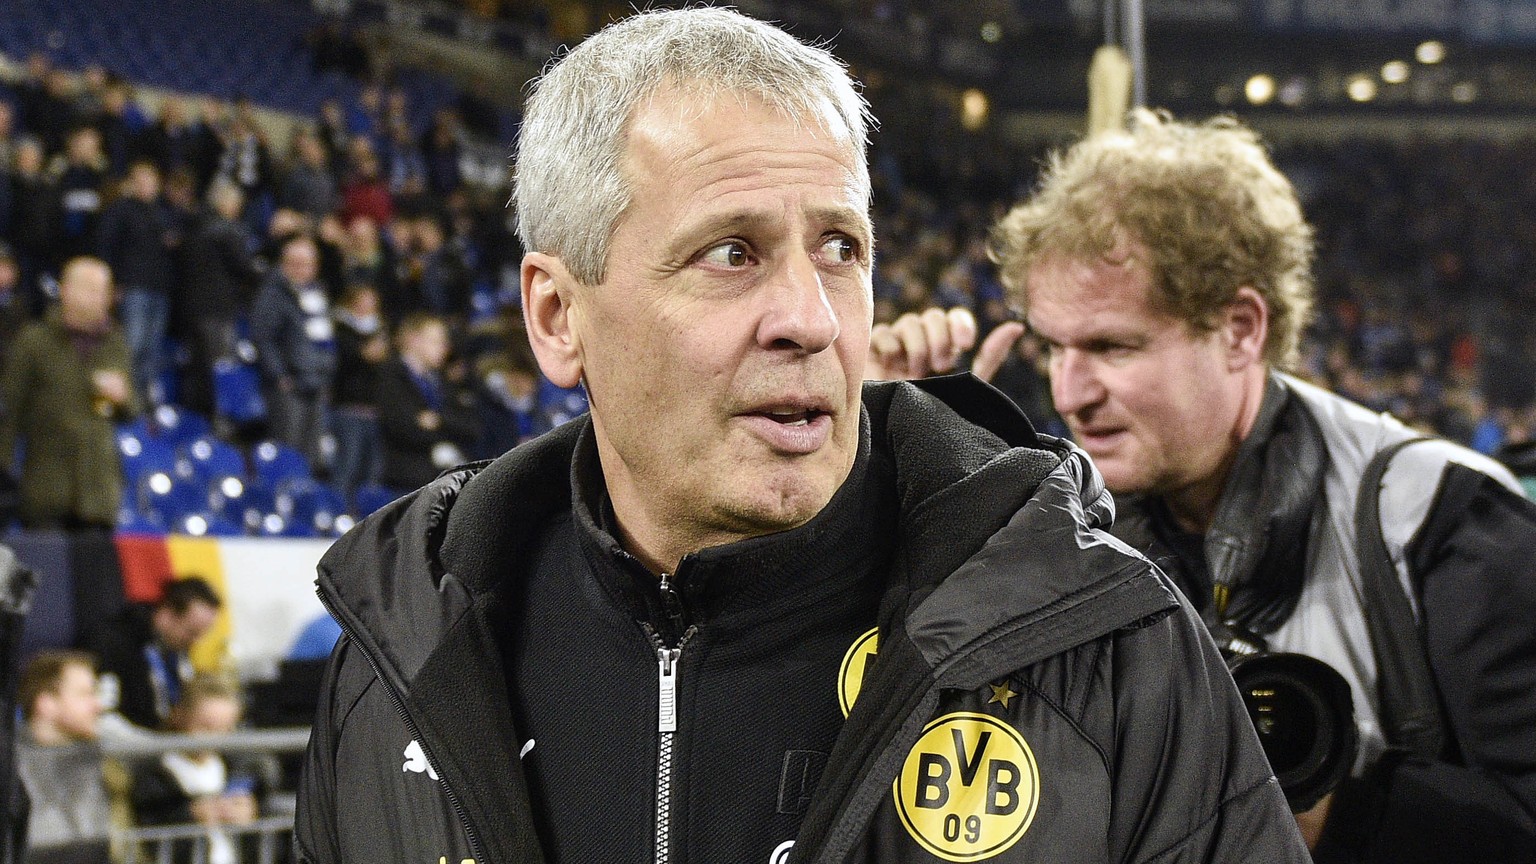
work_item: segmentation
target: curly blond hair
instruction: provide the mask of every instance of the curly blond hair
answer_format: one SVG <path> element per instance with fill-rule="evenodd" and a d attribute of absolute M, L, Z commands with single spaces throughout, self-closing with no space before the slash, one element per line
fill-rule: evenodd
<path fill-rule="evenodd" d="M 1077 261 L 1106 260 L 1126 240 L 1145 247 L 1144 262 L 1152 281 L 1155 308 L 1205 333 L 1212 329 L 1217 315 L 1245 285 L 1260 293 L 1269 308 L 1269 327 L 1263 358 L 1275 367 L 1290 368 L 1297 360 L 1299 340 L 1313 308 L 1313 231 L 1304 218 L 1292 184 L 1274 167 L 1256 133 L 1227 116 L 1196 124 L 1178 122 L 1165 113 L 1139 109 L 1133 113 L 1129 131 L 1097 135 L 1050 156 L 1034 195 L 1010 211 L 993 230 L 988 247 L 1014 302 L 1027 309 L 1027 273 L 1041 258 L 1058 256 Z"/>

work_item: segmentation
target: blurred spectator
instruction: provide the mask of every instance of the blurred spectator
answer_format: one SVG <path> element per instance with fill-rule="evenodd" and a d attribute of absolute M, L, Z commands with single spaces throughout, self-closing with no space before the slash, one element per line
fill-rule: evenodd
<path fill-rule="evenodd" d="M 383 114 L 383 93 L 378 84 L 369 83 L 362 87 L 355 102 L 348 109 L 346 115 L 346 129 L 349 135 L 373 140 L 376 145 L 384 129 Z"/>
<path fill-rule="evenodd" d="M 20 443 L 24 452 L 20 475 L 22 524 L 36 528 L 112 528 L 121 496 L 122 478 L 112 424 L 137 413 L 126 342 L 110 321 L 111 273 L 99 259 L 79 258 L 66 265 L 59 287 L 59 307 L 43 320 L 28 325 L 17 338 L 3 373 L 3 400 L 8 409 L 0 418 L 0 463 L 9 464 Z"/>
<path fill-rule="evenodd" d="M 83 119 L 78 112 L 75 94 L 75 85 L 68 73 L 56 68 L 49 68 L 44 74 L 41 89 L 25 117 L 27 129 L 41 138 L 50 153 L 65 147 L 67 138 Z"/>
<path fill-rule="evenodd" d="M 440 472 L 463 462 L 479 436 L 473 395 L 460 388 L 444 374 L 450 351 L 449 331 L 443 319 L 427 313 L 411 313 L 400 324 L 397 335 L 399 357 L 386 363 L 379 381 L 378 401 L 383 452 L 383 484 L 392 489 L 414 489 L 432 480 Z"/>
<path fill-rule="evenodd" d="M 132 100 L 132 90 L 125 82 L 113 82 L 103 90 L 100 113 L 96 116 L 95 125 L 101 136 L 109 174 L 115 178 L 124 176 L 139 148 L 139 138 L 146 125 L 142 114 Z"/>
<path fill-rule="evenodd" d="M 325 148 L 319 136 L 311 130 L 302 130 L 295 135 L 292 143 L 289 168 L 278 201 L 279 206 L 307 215 L 316 221 L 336 210 L 339 201 L 335 178 L 328 165 Z"/>
<path fill-rule="evenodd" d="M 167 581 L 159 600 L 151 606 L 133 605 L 99 627 L 91 636 L 89 646 L 99 658 L 104 693 L 115 695 L 115 709 L 122 718 L 143 729 L 159 729 L 181 697 L 184 684 L 195 674 L 187 652 L 213 626 L 222 604 L 220 598 L 207 581 L 197 576 Z"/>
<path fill-rule="evenodd" d="M 158 169 L 149 160 L 134 163 L 123 185 L 123 194 L 103 212 L 98 232 L 98 254 L 111 268 L 121 295 L 120 313 L 131 356 L 134 384 L 138 392 L 156 404 L 164 401 L 159 379 L 164 366 L 162 347 L 167 333 L 170 311 L 170 293 L 174 276 L 173 247 L 177 240 L 169 215 L 160 201 L 161 181 Z"/>
<path fill-rule="evenodd" d="M 334 315 L 337 347 L 337 368 L 333 385 L 331 427 L 337 446 L 331 478 L 333 483 L 349 500 L 356 487 L 380 482 L 382 471 L 378 418 L 378 383 L 383 365 L 390 355 L 378 294 L 370 284 L 359 282 L 349 285 Z"/>
<path fill-rule="evenodd" d="M 244 197 L 238 185 L 219 179 L 209 188 L 207 207 L 185 245 L 185 275 L 176 297 L 176 305 L 183 317 L 190 337 L 191 363 L 183 382 L 185 405 L 209 415 L 215 407 L 212 373 L 215 362 L 235 355 L 237 318 L 248 309 L 254 287 L 260 277 L 251 250 L 253 241 L 240 218 Z"/>
<path fill-rule="evenodd" d="M 77 651 L 44 651 L 33 658 L 22 671 L 18 686 L 18 701 L 25 724 L 16 741 L 17 770 L 31 803 L 28 824 L 28 864 L 84 864 L 109 862 L 110 803 L 102 766 L 103 753 L 98 742 L 98 726 L 102 708 L 98 699 L 94 657 Z"/>
<path fill-rule="evenodd" d="M 427 164 L 407 122 L 403 118 L 391 124 L 388 138 L 384 146 L 384 160 L 387 185 L 393 196 L 420 196 L 427 188 Z"/>
<path fill-rule="evenodd" d="M 471 286 L 468 269 L 460 253 L 460 248 L 447 243 L 442 222 L 434 216 L 424 216 L 414 221 L 415 244 L 406 266 L 409 294 L 414 308 L 425 310 L 445 319 L 461 318 L 468 312 Z"/>
<path fill-rule="evenodd" d="M 281 247 L 278 270 L 270 275 L 255 298 L 251 313 L 250 336 L 256 348 L 264 396 L 267 402 L 273 436 L 301 451 L 315 466 L 321 465 L 321 437 L 326 431 L 326 410 L 335 364 L 335 344 L 327 294 L 318 280 L 319 254 L 315 241 L 304 234 L 289 238 Z"/>
<path fill-rule="evenodd" d="M 171 846 L 171 860 L 177 863 L 195 861 L 211 864 L 238 864 L 242 859 L 240 845 L 222 826 L 248 825 L 257 818 L 261 771 L 255 764 L 227 759 L 215 750 L 167 752 L 155 762 L 138 767 L 133 776 L 132 801 L 136 822 L 141 825 L 201 824 L 207 829 L 201 841 L 178 841 Z M 242 713 L 239 691 L 228 682 L 217 677 L 197 676 L 187 682 L 182 697 L 168 716 L 167 731 L 194 736 L 223 736 L 235 731 Z M 194 848 L 206 843 L 205 851 Z"/>
<path fill-rule="evenodd" d="M 354 166 L 351 174 L 342 187 L 342 210 L 340 215 L 345 225 L 360 215 L 371 219 L 376 225 L 385 226 L 394 220 L 395 206 L 387 184 L 381 174 L 379 159 L 372 148 L 366 144 L 367 138 L 358 138 L 359 143 L 351 147 Z"/>
<path fill-rule="evenodd" d="M 511 343 L 505 351 L 486 355 L 477 364 L 476 402 L 479 418 L 480 436 L 471 455 L 476 459 L 493 459 L 519 444 L 538 436 L 550 428 L 539 408 L 537 396 L 538 372 L 525 338 L 521 343 Z"/>
<path fill-rule="evenodd" d="M 430 191 L 438 196 L 446 195 L 458 189 L 462 182 L 460 166 L 461 148 L 461 125 L 459 115 L 451 109 L 440 109 L 435 113 L 432 125 L 424 137 L 422 149 L 426 162 L 427 184 Z"/>
<path fill-rule="evenodd" d="M 317 132 L 326 152 L 327 162 L 334 176 L 340 177 L 343 169 L 350 139 L 342 106 L 338 100 L 331 98 L 322 102 Z"/>
<path fill-rule="evenodd" d="M 62 241 L 65 258 L 94 252 L 96 229 L 103 201 L 103 192 L 106 180 L 105 158 L 102 152 L 100 134 L 94 127 L 82 126 L 70 132 L 59 178 L 59 185 L 63 206 L 63 222 Z"/>
<path fill-rule="evenodd" d="M 15 86 L 17 107 L 20 115 L 21 128 L 40 139 L 45 139 L 39 127 L 39 120 L 46 114 L 47 84 L 52 67 L 52 60 L 42 52 L 33 51 L 27 58 L 24 71 Z"/>
<path fill-rule="evenodd" d="M 165 177 L 176 169 L 185 168 L 192 170 L 197 177 L 200 167 L 205 160 L 200 157 L 199 149 L 202 145 L 201 137 L 188 118 L 184 101 L 174 96 L 168 96 L 162 102 L 157 120 L 139 135 L 138 152 L 155 163 Z"/>
<path fill-rule="evenodd" d="M 30 313 L 35 316 L 42 313 L 45 298 L 38 287 L 41 273 L 57 273 L 63 254 L 63 204 L 61 191 L 56 181 L 45 169 L 45 156 L 41 140 L 25 136 L 16 142 L 13 172 L 10 179 L 13 185 L 13 239 L 21 270 L 22 290 Z"/>
<path fill-rule="evenodd" d="M 225 178 L 237 184 L 245 195 L 248 206 L 269 204 L 274 182 L 270 158 L 265 141 L 253 119 L 245 113 L 238 112 L 221 137 L 221 146 L 215 176 Z"/>
<path fill-rule="evenodd" d="M 0 237 L 10 237 L 12 233 L 12 224 L 14 209 L 14 185 L 11 178 L 15 147 L 14 130 L 14 114 L 10 103 L 0 97 Z"/>
<path fill-rule="evenodd" d="M 400 288 L 397 269 L 398 256 L 394 248 L 381 237 L 377 223 L 367 216 L 355 216 L 347 224 L 342 246 L 344 279 L 346 283 L 362 282 L 372 285 L 379 297 L 381 310 L 388 322 L 397 324 L 407 311 L 409 305 Z"/>
<path fill-rule="evenodd" d="M 20 291 L 20 270 L 14 254 L 9 245 L 0 240 L 0 371 L 5 369 L 7 359 L 22 329 L 31 320 L 26 299 Z M 7 459 L 0 459 L 0 464 L 7 463 Z M 4 411 L 4 405 L 0 403 L 0 411 Z"/>

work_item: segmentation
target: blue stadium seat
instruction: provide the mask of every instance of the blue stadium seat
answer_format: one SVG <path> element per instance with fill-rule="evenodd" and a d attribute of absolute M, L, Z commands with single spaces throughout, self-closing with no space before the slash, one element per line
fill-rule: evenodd
<path fill-rule="evenodd" d="M 266 405 L 260 389 L 258 374 L 254 366 L 231 360 L 219 360 L 214 365 L 214 382 L 215 410 L 218 415 L 238 424 L 252 423 L 264 419 L 267 412 Z"/>
<path fill-rule="evenodd" d="M 166 525 L 154 514 L 140 512 L 136 507 L 122 507 L 118 513 L 115 532 L 122 534 L 166 534 Z"/>
<path fill-rule="evenodd" d="M 136 421 L 119 427 L 115 433 L 118 453 L 124 476 L 128 486 L 136 489 L 141 478 L 150 472 L 161 471 L 171 474 L 175 473 L 177 459 L 174 447 L 168 442 L 149 433 L 146 425 Z"/>
<path fill-rule="evenodd" d="M 174 446 L 180 445 L 211 434 L 211 425 L 206 418 L 194 411 L 171 404 L 163 404 L 154 408 L 152 424 L 157 436 L 166 440 Z"/>
<path fill-rule="evenodd" d="M 170 525 L 171 533 L 195 536 L 224 537 L 239 536 L 244 533 L 242 526 L 209 511 L 198 511 L 185 514 Z"/>
<path fill-rule="evenodd" d="M 215 437 L 203 435 L 181 446 L 179 456 L 188 462 L 194 471 L 196 476 L 206 481 L 211 479 L 229 476 L 242 477 L 247 473 L 244 457 L 237 448 Z"/>
<path fill-rule="evenodd" d="M 296 478 L 310 478 L 312 473 L 307 459 L 297 450 L 283 443 L 272 440 L 267 440 L 257 443 L 251 452 L 252 475 L 258 484 L 277 490 L 284 481 Z"/>
<path fill-rule="evenodd" d="M 348 515 L 344 497 L 333 488 L 309 478 L 294 478 L 284 482 L 279 488 L 275 501 L 277 513 L 289 521 L 290 525 L 307 525 L 313 532 L 314 536 L 338 536 L 337 523 Z M 345 519 L 345 526 L 350 527 L 351 521 Z"/>
<path fill-rule="evenodd" d="M 216 507 L 216 512 L 221 512 L 233 521 L 238 521 L 248 533 L 261 534 L 261 524 L 265 518 L 275 514 L 276 508 L 274 491 L 269 486 L 253 483 L 244 485 L 239 496 L 227 498 L 222 503 L 222 507 Z M 221 503 L 215 500 L 210 503 Z"/>
<path fill-rule="evenodd" d="M 353 515 L 360 519 L 369 515 L 387 505 L 399 497 L 399 493 L 381 485 L 373 484 L 358 487 L 353 493 Z"/>
<path fill-rule="evenodd" d="M 137 508 L 139 512 L 156 516 L 162 524 L 170 525 L 190 513 L 207 509 L 208 503 L 204 489 L 200 483 L 176 476 L 173 472 L 153 471 L 141 477 L 137 486 Z"/>

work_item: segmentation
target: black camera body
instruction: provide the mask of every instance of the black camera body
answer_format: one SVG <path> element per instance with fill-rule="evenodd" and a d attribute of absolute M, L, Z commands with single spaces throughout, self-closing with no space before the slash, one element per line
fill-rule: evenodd
<path fill-rule="evenodd" d="M 1211 630 L 1237 686 L 1265 753 L 1293 812 L 1300 813 L 1310 809 L 1348 776 L 1359 746 L 1350 687 L 1337 670 L 1320 660 L 1300 654 L 1270 652 L 1263 639 L 1230 623 Z"/>

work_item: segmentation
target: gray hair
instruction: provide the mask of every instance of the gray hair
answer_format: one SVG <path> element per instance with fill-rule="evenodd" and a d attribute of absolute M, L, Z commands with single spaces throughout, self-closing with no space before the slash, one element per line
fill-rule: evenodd
<path fill-rule="evenodd" d="M 631 190 L 621 168 L 629 124 L 637 108 L 664 86 L 682 86 L 702 100 L 728 93 L 755 96 L 788 118 L 811 121 L 857 150 L 856 169 L 868 207 L 869 179 L 864 155 L 872 118 L 843 63 L 823 48 L 805 44 L 777 28 L 726 9 L 697 7 L 680 10 L 643 12 L 610 25 L 552 63 L 532 86 L 518 140 L 513 195 L 518 233 L 525 249 L 559 255 L 575 278 L 588 286 L 602 281 L 611 234 L 630 201 Z"/>

